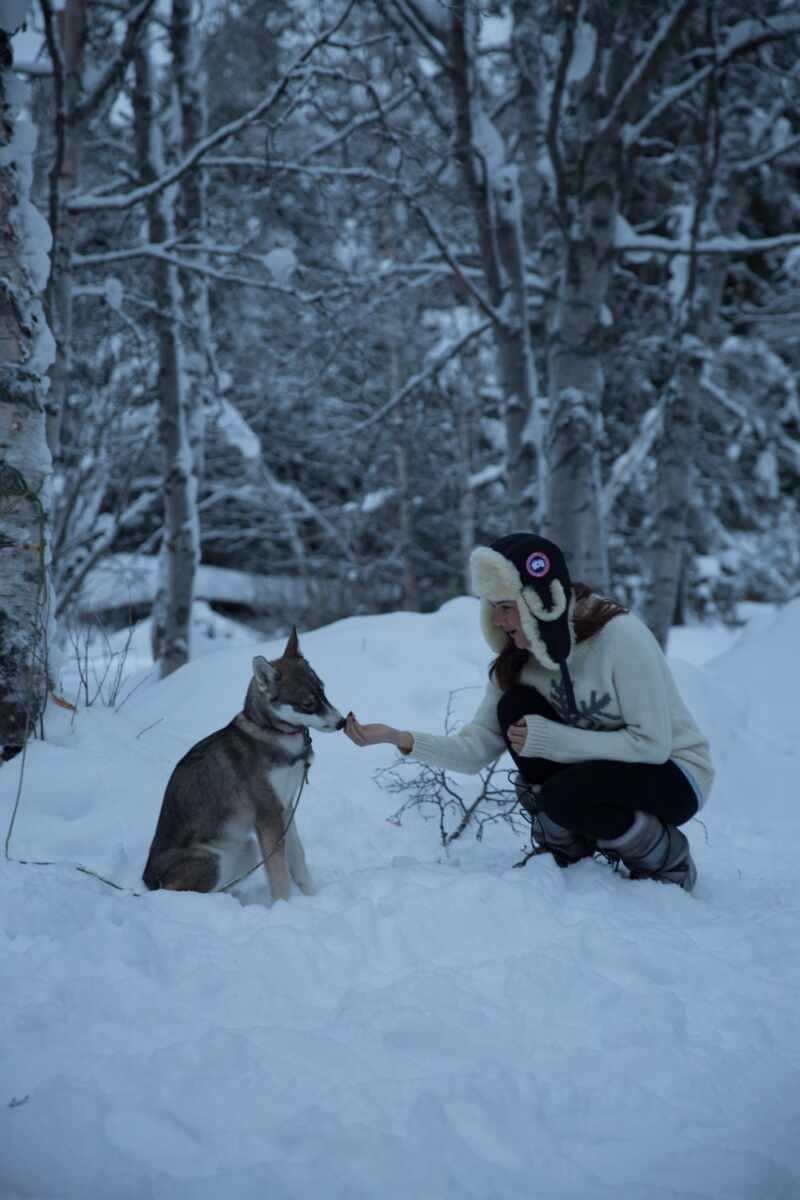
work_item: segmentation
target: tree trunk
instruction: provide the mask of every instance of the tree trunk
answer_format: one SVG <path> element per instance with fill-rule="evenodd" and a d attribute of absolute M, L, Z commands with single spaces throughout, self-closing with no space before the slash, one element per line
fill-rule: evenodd
<path fill-rule="evenodd" d="M 52 467 L 46 436 L 45 375 L 53 360 L 53 344 L 39 297 L 46 281 L 49 230 L 29 203 L 30 151 L 24 150 L 28 138 L 20 136 L 18 109 L 24 98 L 24 87 L 12 73 L 11 31 L 0 28 L 0 275 L 0 749 L 5 753 L 22 746 L 44 707 L 47 691 L 47 648 L 50 605 L 49 562 L 50 499 L 48 485 Z"/>
<path fill-rule="evenodd" d="M 526 282 L 526 253 L 522 194 L 518 172 L 500 133 L 484 109 L 480 82 L 475 68 L 477 11 L 470 0 L 460 0 L 452 6 L 451 73 L 456 111 L 457 152 L 477 226 L 488 299 L 495 313 L 494 331 L 505 403 L 504 410 L 507 442 L 507 484 L 510 528 L 539 524 L 542 519 L 545 483 L 540 392 L 533 351 Z"/>
<path fill-rule="evenodd" d="M 185 357 L 189 439 L 192 452 L 192 467 L 198 492 L 204 471 L 206 428 L 213 376 L 208 363 L 214 356 L 207 277 L 199 272 L 187 271 L 182 278 L 186 314 Z M 173 0 L 170 39 L 180 132 L 178 151 L 185 155 L 207 135 L 207 78 L 201 58 L 198 34 L 192 19 L 193 0 Z M 181 239 L 202 247 L 206 240 L 206 173 L 201 167 L 186 172 L 181 181 L 177 210 L 176 229 Z M 184 254 L 201 268 L 207 265 L 208 256 L 201 250 L 194 254 Z"/>
<path fill-rule="evenodd" d="M 402 589 L 403 595 L 402 606 L 405 611 L 418 611 L 419 605 L 417 582 L 413 558 L 413 545 L 414 531 L 412 509 L 412 498 L 409 483 L 407 447 L 403 439 L 402 430 L 398 429 L 394 448 L 395 466 L 399 503 L 398 541 L 397 550 L 402 566 Z"/>
<path fill-rule="evenodd" d="M 549 17 L 560 28 L 561 55 L 548 124 L 547 140 L 562 234 L 563 262 L 550 365 L 551 426 L 548 532 L 563 547 L 574 576 L 605 591 L 609 585 L 605 515 L 600 476 L 599 444 L 602 433 L 604 310 L 609 290 L 615 229 L 623 175 L 625 122 L 640 111 L 660 68 L 690 16 L 692 5 L 685 1 L 667 9 L 649 46 L 642 42 L 637 25 L 641 18 L 626 7 L 595 0 L 579 3 L 550 4 Z"/>
<path fill-rule="evenodd" d="M 701 265 L 695 256 L 689 259 L 687 281 L 675 315 L 680 332 L 676 364 L 664 404 L 664 425 L 659 447 L 655 495 L 654 536 L 649 554 L 650 582 L 645 619 L 665 650 L 679 600 L 681 584 L 687 573 L 688 519 L 694 500 L 693 483 L 697 428 L 702 397 L 702 373 L 713 357 L 724 331 L 720 327 L 719 315 L 729 263 L 728 255 L 720 255 Z M 691 232 L 693 242 L 713 222 L 716 231 L 729 238 L 735 235 L 747 199 L 741 175 L 717 178 L 717 151 L 714 147 L 714 123 L 713 80 L 707 92 L 706 135 L 711 144 L 699 176 Z M 736 128 L 731 135 L 738 157 L 744 159 L 753 148 L 746 144 L 746 133 Z"/>
<path fill-rule="evenodd" d="M 551 334 L 549 359 L 550 433 L 548 448 L 549 484 L 546 532 L 562 547 L 574 577 L 606 592 L 609 586 L 607 538 L 599 456 L 602 431 L 604 306 L 608 295 L 619 194 L 621 148 L 616 131 L 600 138 L 597 127 L 603 103 L 599 95 L 601 67 L 609 34 L 604 26 L 610 14 L 595 12 L 597 36 L 592 61 L 580 77 L 567 84 L 557 128 L 550 129 L 549 142 L 561 222 L 562 259 L 559 292 Z M 570 58 L 571 31 L 567 31 L 562 49 L 565 58 Z"/>
<path fill-rule="evenodd" d="M 471 479 L 472 471 L 472 446 L 471 431 L 474 418 L 474 411 L 466 384 L 463 380 L 461 386 L 461 403 L 457 405 L 455 416 L 457 431 L 459 504 L 459 539 L 461 555 L 461 581 L 467 595 L 472 594 L 472 583 L 470 565 L 470 557 L 476 541 L 475 524 L 476 511 L 475 492 Z"/>
<path fill-rule="evenodd" d="M 650 588 L 645 613 L 647 623 L 661 645 L 666 648 L 669 631 L 673 620 L 686 551 L 686 519 L 692 500 L 693 467 L 699 402 L 701 360 L 690 352 L 687 346 L 682 348 L 665 407 L 663 432 L 660 444 L 654 501 L 654 536 L 650 558 Z"/>
<path fill-rule="evenodd" d="M 76 245 L 79 216 L 68 211 L 65 199 L 78 188 L 80 175 L 81 126 L 73 119 L 73 111 L 81 97 L 84 48 L 86 43 L 88 0 L 67 0 L 58 17 L 58 44 L 49 48 L 57 57 L 56 113 L 55 118 L 56 154 L 50 174 L 49 214 L 53 237 L 52 269 L 47 294 L 48 316 L 56 339 L 57 353 L 50 375 L 50 386 L 46 400 L 48 441 L 53 459 L 56 463 L 60 455 L 63 422 L 68 400 L 72 366 L 73 300 L 73 257 Z M 55 30 L 49 29 L 50 38 L 56 39 Z"/>
<path fill-rule="evenodd" d="M 157 258 L 153 269 L 155 294 L 160 297 L 161 313 L 157 320 L 159 437 L 162 451 L 164 502 L 164 525 L 162 542 L 160 595 L 153 612 L 153 649 L 163 678 L 184 664 L 189 658 L 192 597 L 199 554 L 196 477 L 193 468 L 189 431 L 188 398 L 180 323 L 183 297 L 176 267 Z M 143 184 L 161 175 L 164 165 L 160 131 L 154 114 L 154 79 L 147 45 L 135 52 L 134 124 Z M 173 189 L 168 189 L 147 202 L 149 237 L 154 244 L 166 242 L 174 235 Z"/>
<path fill-rule="evenodd" d="M 551 415 L 549 454 L 549 496 L 545 532 L 562 547 L 574 577 L 604 591 L 609 587 L 607 536 L 598 451 L 602 427 L 602 397 L 604 380 L 599 346 L 601 330 L 600 317 L 608 280 L 607 252 L 595 240 L 568 244 L 559 298 L 557 328 L 553 333 L 550 357 Z"/>

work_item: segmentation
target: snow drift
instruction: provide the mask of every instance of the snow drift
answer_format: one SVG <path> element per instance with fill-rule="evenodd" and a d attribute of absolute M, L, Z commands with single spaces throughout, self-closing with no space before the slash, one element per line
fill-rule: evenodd
<path fill-rule="evenodd" d="M 797 717 L 793 666 L 800 639 L 800 601 L 705 665 L 672 664 L 687 702 L 711 737 L 719 775 L 702 821 L 687 825 L 700 875 L 694 896 L 653 882 L 631 883 L 591 860 L 561 872 L 547 856 L 514 871 L 522 840 L 505 827 L 491 828 L 481 843 L 467 834 L 444 855 L 435 824 L 407 814 L 399 828 L 385 820 L 395 807 L 372 775 L 393 759 L 389 747 L 360 752 L 341 735 L 315 736 L 316 760 L 298 817 L 319 895 L 269 907 L 260 873 L 233 895 L 126 894 L 73 870 L 77 861 L 136 891 L 166 779 L 182 752 L 240 708 L 254 650 L 274 657 L 281 646 L 241 644 L 198 659 L 163 682 L 130 677 L 122 707 L 51 713 L 47 741 L 29 746 L 11 854 L 55 861 L 53 868 L 3 863 L 1 879 L 2 1068 L 0 1102 L 0 1196 L 5 1200 L 288 1200 L 422 1197 L 484 1200 L 531 1195 L 569 1200 L 648 1196 L 652 1200 L 794 1200 L 800 1192 L 797 1154 L 800 960 Z M 345 620 L 301 639 L 334 704 L 363 718 L 440 731 L 451 689 L 464 716 L 479 697 L 487 665 L 474 601 L 462 598 L 429 615 L 402 613 Z M 22 769 L 19 758 L 0 769 L 0 814 L 6 827 Z"/>

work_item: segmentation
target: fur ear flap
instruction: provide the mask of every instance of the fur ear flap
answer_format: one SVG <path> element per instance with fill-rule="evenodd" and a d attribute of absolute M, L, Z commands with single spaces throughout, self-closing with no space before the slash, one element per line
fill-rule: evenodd
<path fill-rule="evenodd" d="M 488 547 L 480 546 L 474 549 L 470 557 L 471 580 L 473 592 L 482 600 L 495 601 L 516 599 L 522 592 L 522 584 L 516 567 L 500 553 Z"/>
<path fill-rule="evenodd" d="M 279 672 L 267 659 L 259 655 L 254 657 L 252 662 L 253 676 L 259 688 L 265 690 L 273 687 L 279 678 Z"/>
<path fill-rule="evenodd" d="M 284 651 L 283 657 L 300 657 L 297 631 L 295 626 L 293 625 L 286 647 Z"/>

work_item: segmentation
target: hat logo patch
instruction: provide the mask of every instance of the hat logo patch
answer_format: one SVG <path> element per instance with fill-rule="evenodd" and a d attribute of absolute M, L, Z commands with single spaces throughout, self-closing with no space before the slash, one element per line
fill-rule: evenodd
<path fill-rule="evenodd" d="M 534 578 L 541 579 L 549 573 L 551 565 L 550 560 L 546 554 L 542 552 L 533 552 L 527 559 L 525 565 L 527 573 Z"/>

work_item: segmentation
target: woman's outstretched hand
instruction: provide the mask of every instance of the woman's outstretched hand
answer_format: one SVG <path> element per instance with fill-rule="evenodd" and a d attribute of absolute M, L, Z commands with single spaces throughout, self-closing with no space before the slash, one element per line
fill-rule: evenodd
<path fill-rule="evenodd" d="M 347 717 L 344 731 L 353 743 L 360 747 L 382 744 L 392 744 L 406 753 L 413 748 L 413 739 L 409 731 L 400 731 L 388 725 L 379 723 L 363 724 L 359 723 L 354 714 L 350 712 Z"/>

